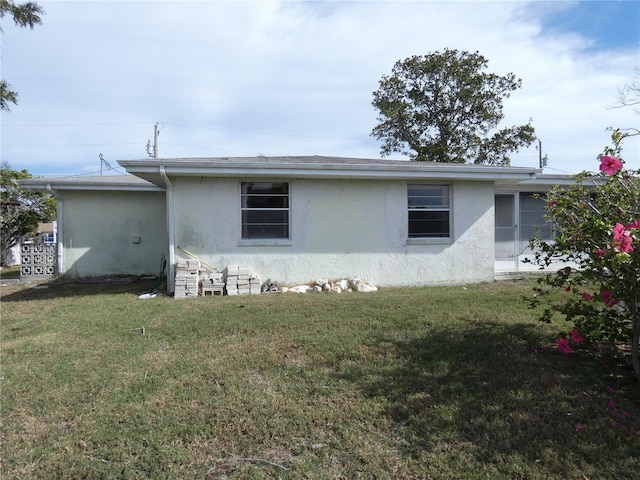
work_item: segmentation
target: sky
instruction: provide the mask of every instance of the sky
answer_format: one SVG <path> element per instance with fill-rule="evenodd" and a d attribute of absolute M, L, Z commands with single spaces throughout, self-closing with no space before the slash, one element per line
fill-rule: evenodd
<path fill-rule="evenodd" d="M 377 122 L 377 113 L 371 102 L 379 81 L 398 61 L 414 55 L 425 55 L 449 48 L 482 54 L 488 61 L 487 72 L 503 75 L 514 73 L 523 83 L 504 103 L 503 127 L 532 122 L 549 163 L 544 173 L 574 173 L 598 168 L 597 156 L 610 142 L 610 128 L 640 128 L 640 114 L 631 107 L 615 108 L 621 88 L 638 79 L 640 64 L 640 1 L 348 1 L 88 1 L 37 1 L 44 9 L 43 24 L 32 29 L 17 28 L 7 15 L 1 20 L 1 74 L 19 94 L 19 103 L 0 115 L 1 159 L 17 170 L 26 169 L 35 176 L 125 174 L 117 160 L 149 158 L 147 147 L 157 125 L 159 158 L 312 155 L 379 158 L 381 142 L 370 135 Z M 538 142 L 512 155 L 513 166 L 539 167 Z M 640 168 L 640 138 L 627 139 L 623 156 L 629 168 Z M 407 159 L 398 153 L 386 158 Z"/>

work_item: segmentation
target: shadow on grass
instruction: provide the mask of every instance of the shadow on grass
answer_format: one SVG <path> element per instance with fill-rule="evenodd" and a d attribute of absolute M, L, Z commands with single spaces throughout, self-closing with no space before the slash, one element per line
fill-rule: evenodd
<path fill-rule="evenodd" d="M 478 464 L 480 470 L 489 466 L 504 474 L 512 474 L 520 468 L 539 469 L 556 478 L 574 478 L 576 465 L 586 466 L 584 472 L 601 473 L 608 462 L 618 462 L 618 478 L 627 478 L 626 474 L 639 467 L 640 436 L 636 438 L 635 430 L 640 428 L 640 408 L 636 405 L 625 418 L 634 423 L 619 431 L 611 427 L 617 413 L 607 409 L 606 378 L 600 363 L 584 351 L 566 357 L 558 353 L 541 334 L 541 329 L 532 324 L 509 324 L 469 320 L 472 325 L 463 328 L 432 331 L 427 327 L 421 338 L 380 338 L 374 347 L 391 352 L 401 360 L 389 368 L 348 370 L 343 375 L 369 397 L 384 400 L 386 413 L 403 439 L 405 454 L 429 463 L 437 452 L 447 452 L 453 462 Z M 636 384 L 629 396 L 638 396 L 640 390 Z"/>
<path fill-rule="evenodd" d="M 158 277 L 147 276 L 141 277 L 118 276 L 116 277 L 103 277 L 80 280 L 54 279 L 47 281 L 14 284 L 3 286 L 0 297 L 2 302 L 14 302 L 72 297 L 108 294 L 116 294 L 129 293 L 138 295 L 155 290 L 165 291 L 166 285 L 164 281 L 158 286 Z"/>

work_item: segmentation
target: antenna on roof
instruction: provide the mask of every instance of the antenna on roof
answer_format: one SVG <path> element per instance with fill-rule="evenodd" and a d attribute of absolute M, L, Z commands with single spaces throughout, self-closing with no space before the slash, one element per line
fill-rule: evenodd
<path fill-rule="evenodd" d="M 539 162 L 539 168 L 542 169 L 547 166 L 548 162 L 548 155 L 545 153 L 543 157 L 542 150 L 542 143 L 540 139 L 538 141 Z"/>
<path fill-rule="evenodd" d="M 100 164 L 100 176 L 102 176 L 103 172 L 103 164 L 106 165 L 107 168 L 113 170 L 113 168 L 109 163 L 104 157 L 102 153 L 99 154 Z"/>
<path fill-rule="evenodd" d="M 154 135 L 153 144 L 151 144 L 151 140 L 149 139 L 146 146 L 146 150 L 149 157 L 153 158 L 157 158 L 158 150 L 158 135 L 159 137 L 158 123 L 156 123 L 154 127 Z"/>

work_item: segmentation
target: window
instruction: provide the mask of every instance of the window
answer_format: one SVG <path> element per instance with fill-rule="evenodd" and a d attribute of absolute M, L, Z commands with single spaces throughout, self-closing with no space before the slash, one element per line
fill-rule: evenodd
<path fill-rule="evenodd" d="M 520 202 L 520 233 L 521 251 L 528 247 L 529 240 L 534 237 L 540 237 L 546 241 L 552 241 L 555 237 L 553 225 L 547 221 L 544 217 L 546 213 L 546 200 L 543 194 L 525 193 L 520 193 L 519 204 Z"/>
<path fill-rule="evenodd" d="M 408 234 L 409 238 L 450 238 L 450 186 L 446 185 L 408 185 Z"/>
<path fill-rule="evenodd" d="M 242 182 L 241 188 L 242 239 L 289 239 L 289 183 L 255 182 Z"/>

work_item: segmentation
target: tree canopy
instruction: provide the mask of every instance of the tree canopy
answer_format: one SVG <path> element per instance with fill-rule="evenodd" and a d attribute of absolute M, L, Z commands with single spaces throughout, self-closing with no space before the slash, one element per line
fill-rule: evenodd
<path fill-rule="evenodd" d="M 21 4 L 17 4 L 10 0 L 0 0 L 0 19 L 4 18 L 5 14 L 11 15 L 16 26 L 34 28 L 34 26 L 42 23 L 41 16 L 44 12 L 43 8 L 38 4 L 34 2 L 28 2 Z M 18 94 L 10 88 L 12 86 L 3 79 L 0 82 L 0 111 L 10 111 L 9 104 L 17 104 Z M 0 32 L 3 32 L 1 27 Z"/>
<path fill-rule="evenodd" d="M 446 49 L 442 53 L 437 52 L 424 56 L 413 56 L 397 62 L 393 68 L 391 75 L 384 75 L 379 83 L 379 89 L 373 93 L 373 105 L 378 111 L 378 124 L 372 131 L 372 135 L 383 142 L 381 149 L 382 157 L 397 152 L 407 155 L 413 160 L 420 161 L 506 165 L 510 164 L 509 154 L 535 141 L 535 132 L 531 122 L 525 125 L 508 127 L 494 132 L 504 117 L 502 101 L 510 96 L 511 92 L 521 87 L 521 80 L 511 73 L 504 76 L 484 72 L 488 62 L 481 54 L 462 51 Z"/>
<path fill-rule="evenodd" d="M 51 221 L 55 218 L 56 210 L 56 199 L 49 195 L 37 192 L 30 192 L 20 187 L 19 180 L 31 178 L 31 174 L 26 170 L 17 171 L 12 169 L 8 163 L 4 162 L 0 167 L 0 254 L 3 262 L 7 250 L 19 243 L 22 237 L 34 231 L 39 223 Z"/>

